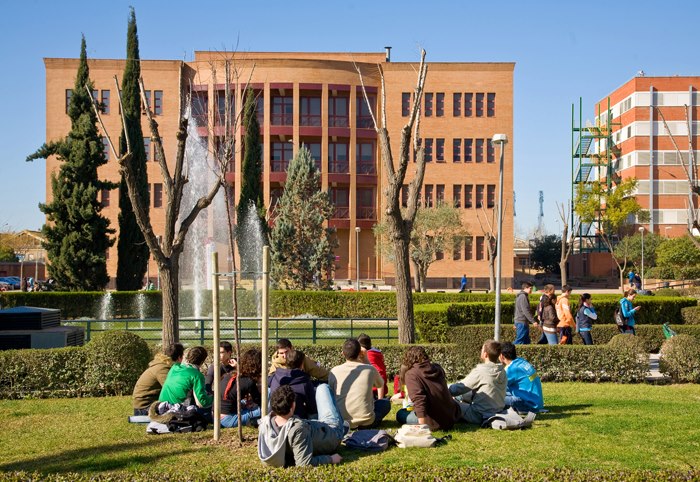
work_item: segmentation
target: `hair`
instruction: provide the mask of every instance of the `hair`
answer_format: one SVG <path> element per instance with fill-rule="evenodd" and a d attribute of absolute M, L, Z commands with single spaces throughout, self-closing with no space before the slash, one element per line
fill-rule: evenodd
<path fill-rule="evenodd" d="M 629 297 L 629 296 L 637 293 L 638 292 L 634 289 L 627 289 L 629 290 L 625 290 L 624 295 L 625 297 Z"/>
<path fill-rule="evenodd" d="M 566 284 L 562 286 L 562 293 L 571 292 L 572 290 L 571 286 L 567 284 Z"/>
<path fill-rule="evenodd" d="M 346 360 L 353 360 L 357 359 L 360 353 L 361 349 L 359 342 L 355 339 L 350 338 L 345 341 L 342 348 L 342 353 Z"/>
<path fill-rule="evenodd" d="M 291 414 L 293 404 L 294 404 L 296 397 L 295 393 L 290 385 L 281 385 L 271 394 L 270 401 L 270 407 L 273 412 L 278 415 L 285 416 Z"/>
<path fill-rule="evenodd" d="M 188 351 L 187 356 L 187 362 L 191 364 L 196 366 L 200 366 L 206 359 L 208 355 L 207 351 L 204 347 L 200 346 L 195 346 Z"/>
<path fill-rule="evenodd" d="M 367 350 L 370 350 L 372 346 L 372 342 L 370 337 L 366 334 L 363 333 L 359 335 L 357 339 L 361 347 Z"/>
<path fill-rule="evenodd" d="M 239 362 L 240 376 L 255 379 L 260 377 L 262 369 L 262 357 L 261 350 L 257 348 L 252 348 L 245 351 L 240 358 Z"/>
<path fill-rule="evenodd" d="M 230 342 L 226 341 L 222 341 L 223 342 L 220 342 L 219 346 L 224 349 L 225 352 L 233 353 L 233 348 Z"/>
<path fill-rule="evenodd" d="M 500 342 L 493 340 L 487 340 L 484 344 L 482 349 L 485 351 L 488 356 L 489 360 L 493 363 L 497 363 L 502 350 Z"/>
<path fill-rule="evenodd" d="M 277 342 L 276 347 L 278 350 L 281 349 L 291 349 L 293 348 L 292 344 L 290 340 L 286 338 L 279 338 Z"/>
<path fill-rule="evenodd" d="M 167 356 L 173 361 L 177 361 L 183 357 L 184 351 L 184 346 L 180 343 L 175 343 L 167 346 L 162 352 Z"/>
<path fill-rule="evenodd" d="M 286 364 L 289 368 L 296 369 L 300 369 L 303 365 L 305 357 L 304 351 L 296 350 L 292 350 L 286 354 Z"/>
<path fill-rule="evenodd" d="M 502 356 L 508 360 L 514 360 L 517 356 L 516 348 L 514 344 L 510 342 L 505 342 L 501 344 L 501 352 Z"/>
<path fill-rule="evenodd" d="M 526 281 L 521 284 L 521 289 L 526 290 L 524 289 L 531 288 L 533 286 L 531 282 Z"/>
<path fill-rule="evenodd" d="M 579 302 L 579 307 L 582 307 L 583 305 L 586 301 L 591 299 L 591 295 L 588 293 L 584 293 L 580 295 Z"/>
<path fill-rule="evenodd" d="M 557 305 L 556 304 L 557 298 L 556 293 L 552 292 L 548 295 L 549 299 L 549 303 L 553 306 Z"/>
<path fill-rule="evenodd" d="M 544 293 L 546 294 L 550 294 L 554 292 L 555 290 L 555 286 L 552 284 L 546 284 L 543 288 Z"/>
<path fill-rule="evenodd" d="M 426 352 L 424 346 L 411 346 L 405 351 L 402 361 L 402 365 L 406 367 L 407 370 L 416 364 L 430 361 L 429 357 Z"/>

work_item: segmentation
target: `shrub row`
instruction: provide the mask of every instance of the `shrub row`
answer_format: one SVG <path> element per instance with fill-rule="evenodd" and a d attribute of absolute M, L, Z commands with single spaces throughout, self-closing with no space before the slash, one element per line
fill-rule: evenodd
<path fill-rule="evenodd" d="M 671 377 L 674 382 L 683 382 L 700 383 L 700 339 L 686 334 L 679 334 L 664 342 L 660 352 L 660 371 L 665 374 Z"/>

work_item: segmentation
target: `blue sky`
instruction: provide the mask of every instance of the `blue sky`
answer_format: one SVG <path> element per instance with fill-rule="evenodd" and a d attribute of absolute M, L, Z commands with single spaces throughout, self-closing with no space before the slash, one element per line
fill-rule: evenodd
<path fill-rule="evenodd" d="M 391 44 L 393 61 L 417 61 L 419 47 L 426 48 L 428 61 L 515 61 L 514 138 L 509 147 L 514 149 L 517 228 L 527 234 L 537 223 L 539 189 L 544 191 L 546 228 L 552 232 L 558 229 L 556 203 L 570 198 L 571 104 L 584 98 L 584 118 L 593 119 L 593 104 L 642 70 L 648 75 L 700 75 L 697 50 L 698 34 L 692 23 L 697 23 L 700 2 L 643 0 L 607 2 L 531 1 L 491 1 L 315 2 L 301 1 L 219 2 L 111 0 L 75 1 L 23 1 L 4 4 L 0 25 L 0 42 L 5 72 L 0 78 L 0 231 L 41 227 L 44 218 L 36 205 L 44 200 L 44 161 L 25 163 L 24 158 L 42 144 L 45 134 L 45 82 L 43 57 L 78 57 L 81 32 L 86 35 L 89 58 L 123 58 L 129 5 L 135 6 L 140 38 L 140 52 L 143 59 L 192 59 L 194 50 L 223 49 L 245 51 L 383 51 L 383 46 Z"/>

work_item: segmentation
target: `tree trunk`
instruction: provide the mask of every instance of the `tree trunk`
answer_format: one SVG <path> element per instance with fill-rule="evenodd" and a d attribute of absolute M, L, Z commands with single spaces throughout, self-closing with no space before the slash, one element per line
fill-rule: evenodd
<path fill-rule="evenodd" d="M 560 268 L 561 281 L 561 285 L 563 286 L 567 284 L 567 274 L 566 265 L 567 259 L 563 257 L 559 264 Z"/>
<path fill-rule="evenodd" d="M 415 292 L 423 292 L 423 286 L 422 282 L 420 269 L 419 265 L 415 260 L 411 259 L 410 263 L 413 267 L 414 288 Z M 410 251 L 410 246 L 409 249 Z"/>
<path fill-rule="evenodd" d="M 402 238 L 399 236 L 393 236 L 395 249 L 396 287 L 396 297 L 399 339 L 399 343 L 404 344 L 411 344 L 415 342 L 413 303 L 410 281 L 409 252 L 409 244 L 406 238 Z"/>
<path fill-rule="evenodd" d="M 162 297 L 162 341 L 164 348 L 179 341 L 179 293 L 178 262 L 177 257 L 170 259 L 169 263 L 160 266 L 160 273 Z"/>
<path fill-rule="evenodd" d="M 495 257 L 491 256 L 489 262 L 489 290 L 491 293 L 495 292 L 495 275 L 494 258 Z"/>

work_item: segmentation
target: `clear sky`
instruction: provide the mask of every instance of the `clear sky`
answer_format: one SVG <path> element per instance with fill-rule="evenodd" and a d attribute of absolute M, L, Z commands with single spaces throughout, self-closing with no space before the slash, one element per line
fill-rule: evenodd
<path fill-rule="evenodd" d="M 3 2 L 0 30 L 4 71 L 0 81 L 0 231 L 41 227 L 44 219 L 37 205 L 45 198 L 44 161 L 25 162 L 25 158 L 43 143 L 45 136 L 45 84 L 44 57 L 78 57 L 81 32 L 86 36 L 89 58 L 124 58 L 128 5 L 135 6 L 142 59 L 191 59 L 196 50 L 382 52 L 385 45 L 393 46 L 392 61 L 417 61 L 419 47 L 426 48 L 428 61 L 515 61 L 514 137 L 508 147 L 514 149 L 516 205 L 516 227 L 525 234 L 537 225 L 538 190 L 544 190 L 545 227 L 551 232 L 558 230 L 556 204 L 570 198 L 571 104 L 584 97 L 584 119 L 593 119 L 593 104 L 642 70 L 648 75 L 700 75 L 697 24 L 700 2 L 690 0 L 586 2 L 554 1 L 358 1 L 337 2 L 281 1 L 242 2 L 107 0 L 78 1 L 26 0 L 17 2 Z"/>

